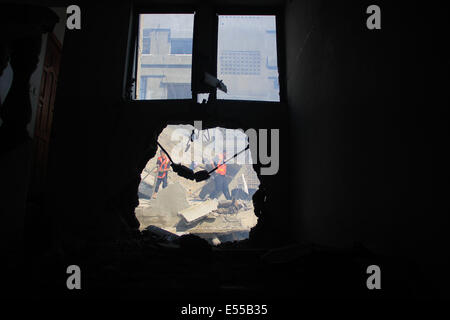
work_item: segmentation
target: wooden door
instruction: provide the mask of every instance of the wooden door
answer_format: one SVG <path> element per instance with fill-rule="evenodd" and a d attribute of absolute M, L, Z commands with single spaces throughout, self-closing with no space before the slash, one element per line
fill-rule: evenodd
<path fill-rule="evenodd" d="M 41 191 L 45 184 L 45 180 L 47 173 L 47 166 L 50 137 L 51 132 L 58 76 L 61 57 L 61 44 L 52 32 L 48 36 L 41 81 L 40 92 L 38 99 L 34 139 L 34 184 L 34 190 L 38 192 Z"/>

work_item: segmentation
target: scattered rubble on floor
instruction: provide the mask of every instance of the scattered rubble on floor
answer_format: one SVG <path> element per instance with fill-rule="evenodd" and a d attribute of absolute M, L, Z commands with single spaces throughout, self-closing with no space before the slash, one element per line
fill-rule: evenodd
<path fill-rule="evenodd" d="M 218 200 L 214 199 L 210 199 L 210 200 L 205 201 L 180 211 L 179 212 L 178 214 L 183 218 L 185 223 L 189 225 L 204 218 L 210 213 L 218 207 Z"/>
<path fill-rule="evenodd" d="M 174 183 L 159 191 L 156 199 L 148 200 L 140 199 L 140 204 L 135 211 L 137 217 L 141 224 L 141 229 L 143 229 L 149 225 L 155 225 L 166 228 L 174 228 L 180 219 L 178 213 L 184 209 L 189 208 L 190 205 L 186 197 L 186 193 L 183 187 L 178 183 Z"/>
<path fill-rule="evenodd" d="M 248 210 L 253 208 L 249 205 L 244 202 L 239 201 L 235 199 L 231 199 L 233 200 L 226 200 L 220 201 L 218 205 L 216 210 L 212 211 L 219 214 L 232 214 L 236 213 L 241 210 Z"/>
<path fill-rule="evenodd" d="M 210 199 L 205 192 L 207 185 L 213 182 L 208 181 L 198 185 L 191 182 L 173 180 L 166 188 L 161 188 L 154 199 L 139 198 L 139 205 L 135 210 L 137 218 L 141 225 L 141 231 L 150 226 L 155 226 L 179 236 L 186 234 L 194 234 L 206 239 L 210 244 L 215 245 L 247 239 L 250 231 L 257 224 L 257 218 L 254 213 L 253 201 L 244 196 L 230 200 L 225 200 L 222 194 L 218 199 Z M 235 188 L 231 194 L 242 194 L 247 195 L 247 182 L 238 186 L 237 180 L 233 179 Z M 242 170 L 236 170 L 244 181 Z M 149 195 L 153 192 L 150 188 Z"/>
<path fill-rule="evenodd" d="M 257 224 L 257 218 L 254 213 L 252 202 L 233 199 L 219 201 L 216 199 L 210 199 L 203 201 L 172 201 L 171 205 L 159 203 L 157 199 L 163 199 L 162 191 L 156 200 L 146 201 L 142 201 L 135 214 L 141 223 L 141 231 L 151 225 L 156 226 L 176 235 L 193 234 L 197 235 L 209 241 L 210 244 L 217 245 L 226 242 L 243 240 L 247 238 L 250 230 Z M 180 197 L 178 187 L 171 188 L 167 187 L 167 195 L 171 194 L 175 191 Z M 179 210 L 175 212 L 176 208 L 180 208 Z"/>

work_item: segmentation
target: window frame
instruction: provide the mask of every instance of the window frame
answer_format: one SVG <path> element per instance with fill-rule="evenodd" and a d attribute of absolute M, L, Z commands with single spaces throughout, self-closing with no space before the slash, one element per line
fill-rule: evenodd
<path fill-rule="evenodd" d="M 210 53 L 211 59 L 215 62 L 209 71 L 213 76 L 217 77 L 218 50 L 218 23 L 219 15 L 275 15 L 277 61 L 278 71 L 279 101 L 246 100 L 224 99 L 217 100 L 216 94 L 217 90 L 211 90 L 208 103 L 213 104 L 218 102 L 222 105 L 241 103 L 243 102 L 254 104 L 271 104 L 278 105 L 286 102 L 287 93 L 286 82 L 286 72 L 284 60 L 280 58 L 285 56 L 285 40 L 283 30 L 284 12 L 282 6 L 269 7 L 265 6 L 220 6 L 209 4 L 204 6 L 194 5 L 185 5 L 181 6 L 167 5 L 141 5 L 133 7 L 129 35 L 129 54 L 127 57 L 126 84 L 124 91 L 124 96 L 127 101 L 132 102 L 150 102 L 163 103 L 181 101 L 192 101 L 196 103 L 196 97 L 197 93 L 203 93 L 198 88 L 203 86 L 198 78 L 201 70 L 199 69 L 197 43 L 201 31 L 196 24 L 199 15 L 213 14 L 213 17 L 208 17 L 213 21 L 212 32 L 213 36 L 208 44 L 211 48 Z M 141 100 L 137 99 L 136 84 L 139 36 L 139 15 L 142 14 L 194 14 L 194 22 L 192 48 L 191 87 L 192 99 L 161 99 Z M 203 34 L 202 37 L 203 42 L 205 38 Z M 197 88 L 196 92 L 193 88 Z"/>

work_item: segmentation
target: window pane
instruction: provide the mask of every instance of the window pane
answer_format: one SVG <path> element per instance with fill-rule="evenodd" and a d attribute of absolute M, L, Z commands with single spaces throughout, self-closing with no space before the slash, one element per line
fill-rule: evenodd
<path fill-rule="evenodd" d="M 148 37 L 149 38 L 144 37 L 143 39 L 142 54 L 150 54 L 150 38 Z"/>
<path fill-rule="evenodd" d="M 193 36 L 193 26 L 194 14 L 141 14 L 139 21 L 139 45 L 137 69 L 137 86 L 136 91 L 138 100 L 161 99 L 192 99 L 191 85 L 192 46 Z"/>
<path fill-rule="evenodd" d="M 257 101 L 279 101 L 278 71 L 277 62 L 276 29 L 276 25 L 275 16 L 241 16 L 231 15 L 233 16 L 219 15 L 218 42 L 218 52 L 217 71 L 218 77 L 227 87 L 228 94 L 218 90 L 217 95 L 218 99 L 254 100 Z"/>
<path fill-rule="evenodd" d="M 171 54 L 188 54 L 192 55 L 192 39 L 172 39 L 171 42 Z"/>

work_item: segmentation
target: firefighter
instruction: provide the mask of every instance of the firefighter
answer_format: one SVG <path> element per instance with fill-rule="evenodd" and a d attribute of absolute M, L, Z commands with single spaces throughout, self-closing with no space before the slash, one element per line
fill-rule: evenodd
<path fill-rule="evenodd" d="M 224 153 L 220 153 L 214 160 L 213 165 L 213 167 L 219 166 L 218 167 L 215 171 L 214 181 L 215 183 L 215 190 L 211 196 L 211 198 L 218 198 L 219 196 L 222 191 L 224 195 L 227 200 L 231 200 L 231 197 L 228 189 L 228 185 L 226 180 L 227 164 L 224 163 L 225 159 L 225 155 Z"/>
<path fill-rule="evenodd" d="M 158 192 L 160 184 L 162 183 L 164 185 L 161 187 L 165 188 L 167 187 L 168 173 L 170 166 L 170 161 L 165 152 L 161 150 L 160 155 L 157 160 L 157 166 L 158 170 L 157 174 L 157 178 L 153 195 L 153 198 L 156 198 L 156 193 Z"/>

